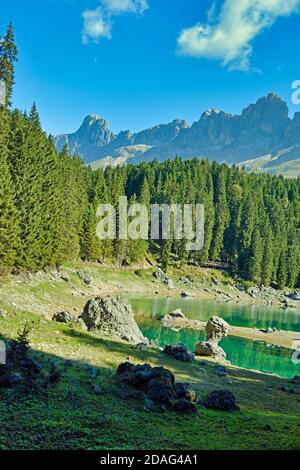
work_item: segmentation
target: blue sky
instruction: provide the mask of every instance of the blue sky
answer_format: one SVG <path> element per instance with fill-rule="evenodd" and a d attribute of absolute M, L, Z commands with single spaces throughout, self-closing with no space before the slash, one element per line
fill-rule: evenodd
<path fill-rule="evenodd" d="M 76 130 L 86 114 L 96 113 L 108 119 L 111 129 L 116 132 L 122 129 L 138 130 L 179 117 L 191 122 L 199 119 L 203 111 L 212 107 L 235 113 L 267 92 L 277 92 L 288 102 L 292 113 L 300 108 L 291 104 L 291 83 L 300 78 L 300 0 L 187 0 L 0 0 L 1 7 L 0 26 L 2 30 L 11 19 L 14 23 L 19 50 L 13 106 L 28 110 L 33 101 L 37 102 L 44 128 L 54 134 Z"/>

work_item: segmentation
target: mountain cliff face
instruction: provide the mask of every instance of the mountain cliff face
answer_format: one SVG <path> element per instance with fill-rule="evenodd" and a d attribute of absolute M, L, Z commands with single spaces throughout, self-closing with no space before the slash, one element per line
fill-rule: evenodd
<path fill-rule="evenodd" d="M 269 94 L 243 110 L 240 115 L 232 115 L 219 110 L 213 109 L 204 112 L 198 121 L 189 126 L 186 121 L 176 119 L 168 124 L 161 124 L 149 129 L 134 134 L 127 130 L 115 135 L 109 129 L 107 121 L 96 115 L 87 116 L 78 131 L 73 134 L 61 135 L 56 138 L 56 143 L 58 150 L 62 150 L 63 145 L 68 144 L 72 153 L 76 153 L 82 156 L 86 163 L 97 162 L 94 166 L 99 166 L 124 163 L 129 160 L 133 163 L 155 159 L 159 161 L 179 155 L 183 158 L 206 158 L 223 162 L 240 164 L 245 163 L 249 169 L 264 170 L 275 173 L 279 167 L 281 172 L 293 162 L 300 159 L 300 112 L 295 114 L 293 119 L 288 118 L 288 105 L 277 94 Z"/>

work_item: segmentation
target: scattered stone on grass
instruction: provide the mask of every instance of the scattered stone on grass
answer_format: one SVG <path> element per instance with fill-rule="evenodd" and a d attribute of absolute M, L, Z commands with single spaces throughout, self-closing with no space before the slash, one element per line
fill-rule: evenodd
<path fill-rule="evenodd" d="M 84 271 L 82 270 L 78 270 L 77 273 L 79 277 L 86 285 L 90 285 L 92 281 L 91 277 Z"/>
<path fill-rule="evenodd" d="M 62 312 L 58 312 L 53 315 L 52 320 L 60 323 L 64 323 L 68 324 L 76 322 L 76 318 L 69 312 L 64 311 Z"/>
<path fill-rule="evenodd" d="M 223 377 L 227 376 L 227 371 L 225 367 L 223 366 L 217 366 L 215 369 L 217 375 L 219 376 L 223 376 Z"/>
<path fill-rule="evenodd" d="M 152 368 L 149 364 L 139 365 L 135 365 L 128 362 L 120 364 L 117 370 L 117 376 L 120 384 L 134 387 L 135 392 L 142 393 L 148 401 L 146 403 L 145 411 L 149 411 L 153 404 L 167 406 L 181 412 L 190 413 L 195 412 L 195 405 L 189 407 L 185 402 L 191 403 L 196 400 L 196 393 L 190 389 L 189 384 L 176 383 L 174 375 L 167 369 L 162 367 L 156 367 Z M 120 389 L 119 393 L 132 395 L 131 390 L 127 390 Z M 180 399 L 181 403 L 177 404 Z"/>
<path fill-rule="evenodd" d="M 186 346 L 181 344 L 179 344 L 175 346 L 170 345 L 166 345 L 163 351 L 163 353 L 176 359 L 181 361 L 188 362 L 192 361 L 195 357 L 194 353 L 190 352 Z"/>

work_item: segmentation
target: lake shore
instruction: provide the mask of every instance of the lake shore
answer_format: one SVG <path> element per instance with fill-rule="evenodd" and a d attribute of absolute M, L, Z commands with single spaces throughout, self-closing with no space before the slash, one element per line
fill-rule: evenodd
<path fill-rule="evenodd" d="M 272 332 L 264 331 L 253 328 L 234 326 L 230 325 L 229 328 L 228 335 L 256 341 L 263 341 L 273 345 L 290 349 L 295 350 L 296 343 L 300 348 L 300 332 L 295 332 L 279 330 L 273 331 Z M 177 318 L 172 319 L 161 320 L 165 327 L 178 329 L 183 328 L 204 331 L 206 325 L 205 321 Z"/>
<path fill-rule="evenodd" d="M 94 296 L 111 294 L 130 295 L 145 295 L 178 298 L 184 296 L 202 300 L 209 300 L 221 303 L 241 305 L 259 305 L 286 310 L 300 311 L 300 301 L 293 300 L 288 296 L 295 291 L 291 289 L 280 291 L 270 288 L 251 286 L 244 282 L 236 282 L 225 273 L 217 270 L 191 267 L 171 270 L 169 275 L 173 285 L 171 289 L 163 282 L 155 277 L 156 268 L 148 265 L 142 268 L 118 268 L 114 266 L 106 266 L 93 263 L 81 263 L 62 266 L 58 272 L 56 269 L 38 272 L 34 274 L 24 273 L 17 275 L 10 275 L 0 278 L 0 309 L 15 312 L 20 310 L 40 314 L 49 318 L 57 311 L 69 310 L 79 314 L 88 299 Z M 90 281 L 87 285 L 77 274 L 81 271 L 86 273 Z"/>

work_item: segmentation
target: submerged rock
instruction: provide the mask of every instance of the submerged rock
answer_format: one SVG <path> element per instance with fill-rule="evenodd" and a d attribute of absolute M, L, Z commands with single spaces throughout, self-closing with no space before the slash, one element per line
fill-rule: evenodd
<path fill-rule="evenodd" d="M 148 344 L 149 343 L 148 339 L 144 337 L 137 324 L 134 317 L 130 302 L 126 299 L 119 296 L 106 296 L 102 297 L 97 297 L 89 301 L 85 306 L 81 317 L 89 331 L 97 331 L 103 334 L 118 338 L 133 344 L 140 343 Z"/>

